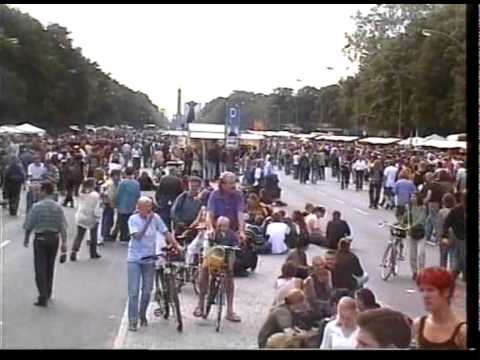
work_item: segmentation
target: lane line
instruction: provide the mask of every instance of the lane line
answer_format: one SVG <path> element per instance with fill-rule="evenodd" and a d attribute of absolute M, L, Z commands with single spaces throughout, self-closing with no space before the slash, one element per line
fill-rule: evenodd
<path fill-rule="evenodd" d="M 355 211 L 363 215 L 367 216 L 368 214 L 368 213 L 361 210 L 357 208 L 354 208 Z"/>
<path fill-rule="evenodd" d="M 346 203 L 342 200 L 336 199 L 334 199 L 335 201 L 341 204 L 345 204 Z"/>
<path fill-rule="evenodd" d="M 10 243 L 12 242 L 9 240 L 7 240 L 5 241 L 0 244 L 0 248 L 2 248 L 9 244 Z"/>
<path fill-rule="evenodd" d="M 122 349 L 124 345 L 126 336 L 127 335 L 128 321 L 128 301 L 127 301 L 120 325 L 118 332 L 114 340 L 113 347 L 113 349 Z"/>

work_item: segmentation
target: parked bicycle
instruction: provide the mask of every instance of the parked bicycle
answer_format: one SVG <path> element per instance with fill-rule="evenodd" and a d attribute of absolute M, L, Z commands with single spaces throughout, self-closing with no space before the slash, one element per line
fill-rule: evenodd
<path fill-rule="evenodd" d="M 154 310 L 155 316 L 159 317 L 163 315 L 163 319 L 168 319 L 170 315 L 171 310 L 177 323 L 177 331 L 182 333 L 183 327 L 182 316 L 178 294 L 178 288 L 176 283 L 176 279 L 179 266 L 178 258 L 178 254 L 174 254 L 169 248 L 161 248 L 165 253 L 158 254 L 151 256 L 143 257 L 142 260 L 156 260 L 160 259 L 164 260 L 158 267 L 155 272 L 155 292 L 154 298 L 158 305 L 158 308 Z"/>
<path fill-rule="evenodd" d="M 378 224 L 382 227 L 388 225 L 390 230 L 390 237 L 382 258 L 382 263 L 380 264 L 381 270 L 381 276 L 382 280 L 387 281 L 392 275 L 395 276 L 398 274 L 399 268 L 399 262 L 404 260 L 403 252 L 404 246 L 403 241 L 407 236 L 408 231 L 408 227 L 404 225 L 400 224 L 393 224 L 385 222 Z"/>
<path fill-rule="evenodd" d="M 215 330 L 219 332 L 221 325 L 223 306 L 225 303 L 225 296 L 226 292 L 225 283 L 225 278 L 228 270 L 233 272 L 234 252 L 242 250 L 238 247 L 236 247 L 217 245 L 211 249 L 207 258 L 207 266 L 209 273 L 209 283 L 208 285 L 206 307 L 204 313 L 204 319 L 207 319 L 213 304 L 215 304 L 217 308 L 217 313 Z"/>

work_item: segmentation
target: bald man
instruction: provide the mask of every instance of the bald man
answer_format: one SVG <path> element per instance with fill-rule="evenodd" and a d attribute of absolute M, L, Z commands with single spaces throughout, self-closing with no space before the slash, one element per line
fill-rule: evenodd
<path fill-rule="evenodd" d="M 178 248 L 180 247 L 168 230 L 160 216 L 153 212 L 153 200 L 147 197 L 140 197 L 137 203 L 137 212 L 129 218 L 128 223 L 130 238 L 128 246 L 128 307 L 129 331 L 137 331 L 137 324 L 139 316 L 141 326 L 147 326 L 146 312 L 150 299 L 154 281 L 155 265 L 155 260 L 151 259 L 145 260 L 145 258 L 156 254 L 156 243 L 158 235 L 162 234 L 165 238 L 167 245 L 172 245 Z M 139 309 L 139 302 L 140 284 L 142 284 L 140 304 Z"/>

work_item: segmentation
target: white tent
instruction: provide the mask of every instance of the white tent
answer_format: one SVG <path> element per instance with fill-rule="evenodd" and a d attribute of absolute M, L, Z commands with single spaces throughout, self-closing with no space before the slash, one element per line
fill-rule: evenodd
<path fill-rule="evenodd" d="M 358 141 L 360 143 L 366 143 L 376 145 L 388 145 L 396 143 L 400 141 L 402 139 L 396 138 L 392 138 L 372 137 L 367 137 L 369 138 L 365 138 Z"/>
<path fill-rule="evenodd" d="M 437 134 L 432 134 L 424 139 L 427 141 L 430 140 L 437 140 L 441 141 L 442 140 L 446 140 L 446 138 L 441 136 Z"/>
<path fill-rule="evenodd" d="M 404 146 L 418 146 L 422 144 L 425 140 L 424 138 L 420 137 L 410 137 L 399 142 L 398 144 Z"/>
<path fill-rule="evenodd" d="M 459 141 L 437 140 L 428 140 L 423 142 L 420 146 L 425 147 L 431 147 L 441 149 L 453 149 L 457 148 L 466 149 L 466 141 Z"/>
<path fill-rule="evenodd" d="M 22 134 L 22 132 L 20 130 L 16 129 L 16 127 L 12 125 L 3 125 L 5 126 L 0 126 L 0 134 Z"/>
<path fill-rule="evenodd" d="M 450 141 L 464 141 L 466 138 L 466 133 L 460 133 L 458 134 L 454 134 L 447 136 L 447 138 L 446 139 Z"/>
<path fill-rule="evenodd" d="M 15 127 L 15 128 L 24 134 L 45 134 L 46 132 L 45 130 L 30 124 L 26 123 L 23 124 Z"/>
<path fill-rule="evenodd" d="M 351 142 L 356 140 L 360 138 L 356 136 L 349 136 L 329 135 L 321 135 L 316 137 L 315 136 L 315 140 L 331 141 L 346 142 Z"/>

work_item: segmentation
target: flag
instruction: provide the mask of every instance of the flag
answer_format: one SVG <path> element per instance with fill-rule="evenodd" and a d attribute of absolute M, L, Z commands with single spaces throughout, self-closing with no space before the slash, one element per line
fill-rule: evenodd
<path fill-rule="evenodd" d="M 199 104 L 195 102 L 191 101 L 192 102 L 187 103 L 187 109 L 186 124 L 194 122 L 197 116 L 197 107 Z"/>

